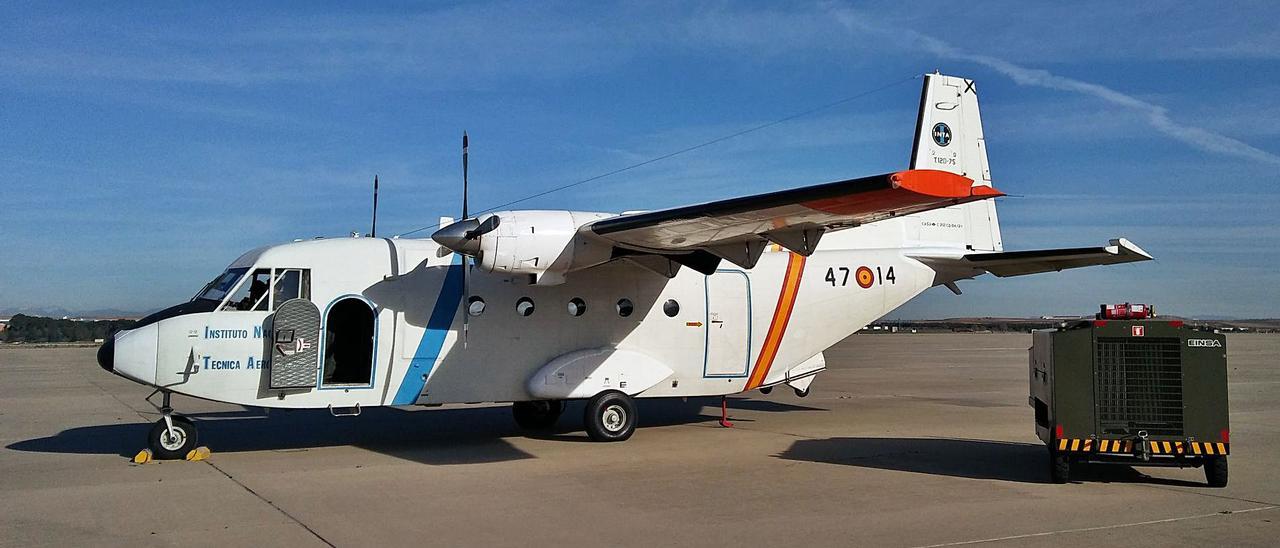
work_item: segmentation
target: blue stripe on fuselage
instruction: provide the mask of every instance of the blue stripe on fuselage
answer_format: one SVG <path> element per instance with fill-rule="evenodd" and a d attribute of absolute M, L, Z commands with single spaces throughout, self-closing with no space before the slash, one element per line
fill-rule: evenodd
<path fill-rule="evenodd" d="M 420 342 L 408 369 L 392 402 L 393 405 L 412 405 L 418 398 L 422 392 L 428 377 L 440 355 L 446 336 L 450 330 L 462 297 L 463 287 L 463 267 L 460 255 L 455 254 L 453 262 L 449 267 Z"/>

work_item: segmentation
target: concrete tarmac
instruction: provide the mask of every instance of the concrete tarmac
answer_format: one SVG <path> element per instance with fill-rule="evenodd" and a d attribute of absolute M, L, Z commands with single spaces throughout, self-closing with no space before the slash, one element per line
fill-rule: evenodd
<path fill-rule="evenodd" d="M 129 463 L 157 414 L 143 399 L 149 390 L 98 369 L 92 349 L 0 349 L 0 545 L 322 545 L 537 546 L 547 545 L 784 546 L 1119 545 L 1276 545 L 1280 532 L 1280 336 L 1234 335 L 1229 338 L 1232 447 L 1229 487 L 1208 489 L 1201 469 L 1094 467 L 1068 485 L 1048 484 L 1045 449 L 1036 439 L 1027 395 L 1026 349 L 1031 341 L 1026 334 L 855 335 L 827 352 L 828 371 L 817 378 L 810 397 L 800 399 L 784 386 L 767 396 L 756 392 L 729 399 L 732 429 L 718 427 L 718 399 L 641 401 L 641 426 L 629 442 L 610 444 L 590 443 L 581 429 L 581 405 L 571 405 L 553 433 L 529 435 L 517 429 L 506 406 L 462 406 L 438 409 L 368 409 L 359 417 L 333 418 L 325 411 L 272 412 L 175 397 L 174 406 L 198 420 L 201 442 L 214 452 L 208 462 Z"/>

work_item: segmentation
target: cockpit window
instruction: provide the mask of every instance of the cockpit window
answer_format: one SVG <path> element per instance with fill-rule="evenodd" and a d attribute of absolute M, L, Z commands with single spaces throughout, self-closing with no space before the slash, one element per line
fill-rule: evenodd
<path fill-rule="evenodd" d="M 249 269 L 244 267 L 228 270 L 206 286 L 196 298 L 219 301 L 234 287 L 236 291 L 228 298 L 220 310 L 229 311 L 261 311 L 274 310 L 289 299 L 300 298 L 310 299 L 310 269 L 283 269 L 257 268 L 243 282 L 239 281 Z"/>
<path fill-rule="evenodd" d="M 255 269 L 250 278 L 245 280 L 227 301 L 221 310 L 236 310 L 245 311 L 256 310 L 263 311 L 268 310 L 269 303 L 268 296 L 271 279 L 271 269 Z"/>
<path fill-rule="evenodd" d="M 248 270 L 248 268 L 233 268 L 227 270 L 211 281 L 199 292 L 193 300 L 200 299 L 220 302 L 239 280 Z"/>
<path fill-rule="evenodd" d="M 301 269 L 276 269 L 274 279 L 272 309 L 278 308 L 283 302 L 300 297 L 306 299 L 310 299 L 310 287 L 309 270 Z"/>

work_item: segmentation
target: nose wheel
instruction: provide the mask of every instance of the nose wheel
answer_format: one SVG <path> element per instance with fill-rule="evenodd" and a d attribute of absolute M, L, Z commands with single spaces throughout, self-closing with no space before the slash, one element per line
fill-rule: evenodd
<path fill-rule="evenodd" d="M 198 431 L 191 419 L 178 415 L 174 415 L 170 404 L 171 394 L 166 391 L 162 391 L 162 403 L 158 408 L 163 417 L 155 422 L 148 433 L 148 446 L 152 452 L 153 457 L 159 460 L 169 460 L 185 458 L 198 444 Z"/>
<path fill-rule="evenodd" d="M 163 460 L 184 459 L 189 452 L 197 447 L 198 439 L 198 432 L 193 422 L 186 418 L 181 416 L 166 415 L 165 417 L 155 422 L 149 432 L 148 437 L 148 445 L 156 459 Z"/>

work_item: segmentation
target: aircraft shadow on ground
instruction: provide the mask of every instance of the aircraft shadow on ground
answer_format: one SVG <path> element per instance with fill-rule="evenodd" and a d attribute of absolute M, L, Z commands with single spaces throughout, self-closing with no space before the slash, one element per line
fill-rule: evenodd
<path fill-rule="evenodd" d="M 422 410 L 385 407 L 365 409 L 359 417 L 334 417 L 326 410 L 253 410 L 190 414 L 199 427 L 200 443 L 218 452 L 293 450 L 338 446 L 354 446 L 424 464 L 461 464 L 509 461 L 535 457 L 503 439 L 522 436 L 570 441 L 588 441 L 581 424 L 584 403 L 571 401 L 556 426 L 545 432 L 528 432 L 515 425 L 508 406 Z M 54 435 L 11 443 L 7 449 L 28 452 L 75 454 L 105 454 L 131 457 L 144 446 L 150 423 L 121 423 L 70 428 Z M 713 422 L 718 419 L 719 398 L 639 400 L 640 430 L 650 427 Z M 820 411 L 824 409 L 768 401 L 730 398 L 730 409 L 770 412 Z"/>
<path fill-rule="evenodd" d="M 1047 450 L 1042 444 L 966 439 L 938 438 L 829 438 L 796 441 L 785 451 L 775 456 L 782 459 L 824 463 L 956 477 L 1028 483 L 1050 483 Z M 1072 470 L 1072 482 L 1093 482 L 1142 483 L 1181 486 L 1200 486 L 1204 484 L 1179 480 L 1151 477 L 1128 465 L 1075 465 Z"/>

